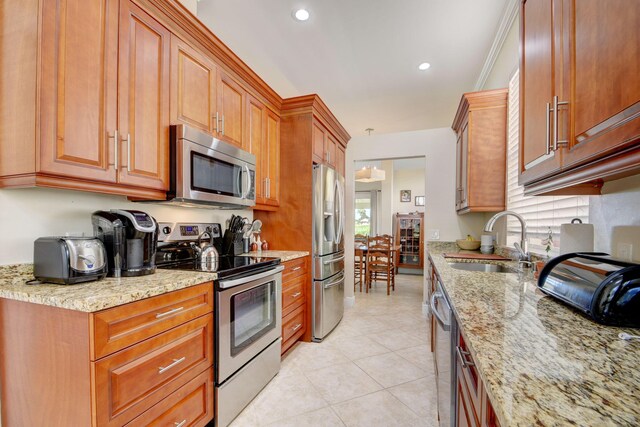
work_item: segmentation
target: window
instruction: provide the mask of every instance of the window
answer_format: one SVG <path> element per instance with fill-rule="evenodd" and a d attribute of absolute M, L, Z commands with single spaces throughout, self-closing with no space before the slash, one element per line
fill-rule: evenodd
<path fill-rule="evenodd" d="M 559 250 L 560 234 L 560 225 L 564 223 L 570 223 L 573 218 L 579 218 L 584 223 L 588 222 L 589 204 L 589 196 L 524 196 L 523 187 L 518 185 L 519 102 L 519 71 L 516 71 L 509 84 L 508 117 L 507 189 L 507 209 L 514 211 L 522 215 L 526 221 L 529 244 L 529 250 L 534 253 L 545 254 L 546 240 L 551 230 L 552 244 L 550 255 L 557 255 Z M 518 220 L 512 217 L 508 217 L 507 224 L 507 244 L 511 245 L 520 239 L 520 224 Z"/>
<path fill-rule="evenodd" d="M 355 199 L 355 234 L 371 235 L 376 235 L 377 231 L 376 227 L 377 221 L 376 217 L 377 205 L 377 191 L 357 191 Z"/>

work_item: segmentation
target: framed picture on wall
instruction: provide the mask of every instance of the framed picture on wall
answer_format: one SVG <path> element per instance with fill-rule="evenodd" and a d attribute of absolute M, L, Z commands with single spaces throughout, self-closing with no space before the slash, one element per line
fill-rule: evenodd
<path fill-rule="evenodd" d="M 425 196 L 416 196 L 415 199 L 415 206 L 424 206 L 425 204 Z"/>
<path fill-rule="evenodd" d="M 411 190 L 401 190 L 400 193 L 400 201 L 403 202 L 410 202 L 411 200 Z"/>

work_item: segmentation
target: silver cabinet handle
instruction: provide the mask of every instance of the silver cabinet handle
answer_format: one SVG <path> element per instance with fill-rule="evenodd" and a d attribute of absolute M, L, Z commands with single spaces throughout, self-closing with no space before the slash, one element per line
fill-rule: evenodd
<path fill-rule="evenodd" d="M 291 298 L 296 298 L 300 296 L 301 295 L 303 294 L 301 292 L 297 292 L 291 296 L 293 297 Z"/>
<path fill-rule="evenodd" d="M 170 310 L 166 312 L 161 313 L 157 313 L 155 317 L 158 319 L 164 317 L 178 312 L 184 309 L 185 308 L 181 306 Z"/>
<path fill-rule="evenodd" d="M 291 271 L 297 271 L 301 269 L 303 267 L 299 266 L 298 266 L 293 268 L 292 267 Z"/>
<path fill-rule="evenodd" d="M 117 128 L 114 132 L 113 136 L 109 136 L 107 133 L 107 135 L 109 139 L 113 138 L 114 142 L 114 161 L 113 166 L 114 164 L 114 169 L 117 171 L 119 167 L 119 146 L 118 131 Z"/>
<path fill-rule="evenodd" d="M 292 329 L 293 332 L 297 331 L 302 325 L 301 323 L 299 324 L 298 324 L 294 327 Z"/>
<path fill-rule="evenodd" d="M 566 140 L 558 140 L 558 121 L 559 105 L 568 105 L 568 102 L 565 101 L 559 102 L 557 95 L 553 97 L 553 101 L 554 107 L 553 106 L 554 120 L 554 131 L 553 150 L 556 151 L 559 145 L 565 145 L 569 142 Z"/>
<path fill-rule="evenodd" d="M 183 427 L 187 422 L 187 420 L 185 419 L 180 422 L 174 422 L 175 427 Z"/>
<path fill-rule="evenodd" d="M 551 105 L 550 103 L 546 103 L 546 155 L 549 155 L 552 149 L 551 147 L 550 140 L 550 115 L 552 111 L 551 109 Z"/>
<path fill-rule="evenodd" d="M 267 184 L 267 198 L 270 198 L 270 178 L 268 177 L 266 178 Z"/>
<path fill-rule="evenodd" d="M 220 113 L 216 112 L 215 117 L 215 125 L 214 132 L 218 133 L 219 125 L 219 114 Z"/>
<path fill-rule="evenodd" d="M 222 135 L 225 135 L 225 116 L 226 115 L 222 114 L 222 132 L 221 130 Z"/>
<path fill-rule="evenodd" d="M 465 357 L 471 354 L 470 353 L 466 351 L 462 350 L 461 346 L 456 346 L 456 352 L 459 360 L 463 368 L 467 368 L 471 366 L 475 366 L 474 362 L 470 360 L 469 360 Z"/>
<path fill-rule="evenodd" d="M 170 364 L 164 367 L 159 367 L 158 370 L 158 374 L 161 374 L 170 369 L 185 361 L 186 360 L 186 356 L 181 357 L 183 358 L 177 359 L 173 359 L 173 362 Z"/>

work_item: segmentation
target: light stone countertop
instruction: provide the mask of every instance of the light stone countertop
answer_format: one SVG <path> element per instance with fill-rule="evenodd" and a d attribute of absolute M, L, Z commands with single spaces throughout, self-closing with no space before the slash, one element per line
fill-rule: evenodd
<path fill-rule="evenodd" d="M 456 251 L 455 247 L 429 243 L 429 255 L 449 298 L 495 411 L 502 426 L 561 425 L 600 426 L 640 426 L 640 341 L 623 341 L 616 336 L 623 330 L 633 334 L 640 334 L 640 330 L 602 326 L 538 290 L 534 278 L 524 279 L 516 273 L 491 273 L 460 271 L 449 266 L 442 253 Z M 515 267 L 515 261 L 507 264 Z"/>
<path fill-rule="evenodd" d="M 241 256 L 256 257 L 273 257 L 280 258 L 281 262 L 285 262 L 289 261 L 309 255 L 309 252 L 303 251 L 293 251 L 271 250 L 256 252 L 251 252 L 243 254 Z"/>
<path fill-rule="evenodd" d="M 33 266 L 29 264 L 0 266 L 0 298 L 15 300 L 86 312 L 94 312 L 154 296 L 185 288 L 216 279 L 217 274 L 209 272 L 199 272 L 168 270 L 157 270 L 154 274 L 138 277 L 116 278 L 107 278 L 97 281 L 73 285 L 41 284 L 27 285 L 26 282 L 33 279 Z"/>

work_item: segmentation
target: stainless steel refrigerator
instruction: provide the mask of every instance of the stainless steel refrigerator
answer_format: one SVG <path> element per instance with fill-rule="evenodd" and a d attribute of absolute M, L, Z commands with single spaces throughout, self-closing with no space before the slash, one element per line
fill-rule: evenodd
<path fill-rule="evenodd" d="M 344 178 L 333 169 L 324 165 L 315 165 L 313 172 L 313 275 L 312 308 L 313 323 L 312 327 L 313 341 L 322 341 L 338 324 L 343 317 L 344 309 L 344 226 L 345 222 L 344 201 Z"/>

